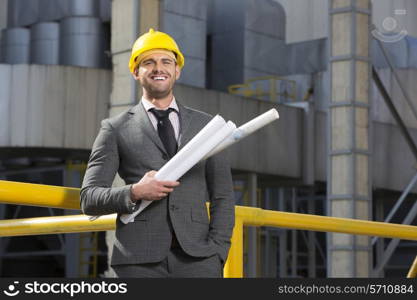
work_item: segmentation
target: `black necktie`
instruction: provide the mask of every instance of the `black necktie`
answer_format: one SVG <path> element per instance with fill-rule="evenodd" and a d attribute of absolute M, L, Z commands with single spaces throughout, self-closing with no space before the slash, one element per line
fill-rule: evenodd
<path fill-rule="evenodd" d="M 169 110 L 157 110 L 153 108 L 149 110 L 154 114 L 157 119 L 158 123 L 157 124 L 158 134 L 170 158 L 174 156 L 177 151 L 177 144 L 173 127 L 169 119 L 169 115 L 172 111 L 176 111 L 172 108 L 167 109 Z"/>

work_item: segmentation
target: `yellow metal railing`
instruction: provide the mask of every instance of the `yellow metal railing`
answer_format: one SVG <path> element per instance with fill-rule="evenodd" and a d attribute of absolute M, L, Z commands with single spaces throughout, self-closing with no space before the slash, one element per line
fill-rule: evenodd
<path fill-rule="evenodd" d="M 243 277 L 243 226 L 267 226 L 306 230 L 375 236 L 390 238 L 397 238 L 417 241 L 417 226 L 404 225 L 370 221 L 294 213 L 265 210 L 253 207 L 236 206 L 236 220 L 232 238 L 232 244 L 224 270 L 224 276 L 238 278 Z M 71 215 L 55 217 L 47 217 L 7 220 L 0 220 L 0 236 L 13 236 L 47 234 L 114 230 L 116 214 L 102 216 L 92 222 L 86 215 Z M 0 181 L 0 203 L 79 209 L 79 189 L 20 183 L 5 181 Z M 417 262 L 415 261 L 409 273 L 415 276 L 417 267 Z M 35 196 L 34 192 L 40 192 L 45 198 Z"/>
<path fill-rule="evenodd" d="M 417 255 L 407 275 L 407 278 L 416 278 L 417 276 Z"/>
<path fill-rule="evenodd" d="M 236 84 L 228 86 L 228 91 L 229 93 L 246 97 L 260 98 L 263 99 L 266 97 L 268 101 L 275 102 L 284 102 L 280 98 L 288 99 L 293 102 L 296 101 L 296 81 L 287 79 L 281 78 L 277 76 L 260 76 L 262 77 L 257 77 L 247 80 L 242 84 Z M 282 85 L 286 86 L 283 88 L 280 86 Z"/>

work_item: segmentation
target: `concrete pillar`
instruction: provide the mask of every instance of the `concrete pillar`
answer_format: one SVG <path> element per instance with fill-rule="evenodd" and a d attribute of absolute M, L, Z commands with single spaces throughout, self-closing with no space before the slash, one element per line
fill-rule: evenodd
<path fill-rule="evenodd" d="M 112 1 L 112 12 L 111 33 L 112 35 L 111 46 L 113 69 L 113 84 L 111 96 L 109 115 L 111 116 L 116 115 L 137 103 L 141 90 L 130 74 L 128 67 L 129 60 L 132 46 L 137 37 L 146 32 L 152 27 L 156 30 L 160 27 L 160 0 L 119 0 L 117 1 Z"/>
<path fill-rule="evenodd" d="M 369 127 L 370 104 L 369 100 L 370 70 L 369 48 L 370 0 L 335 0 L 329 2 L 330 40 L 331 99 L 329 107 L 328 122 L 328 167 L 327 178 L 328 214 L 337 217 L 361 219 L 371 219 L 371 192 L 372 182 L 370 174 L 370 143 L 371 139 Z M 368 277 L 370 273 L 371 259 L 370 239 L 365 236 L 358 236 L 342 234 L 328 234 L 327 238 L 328 248 L 328 277 Z"/>

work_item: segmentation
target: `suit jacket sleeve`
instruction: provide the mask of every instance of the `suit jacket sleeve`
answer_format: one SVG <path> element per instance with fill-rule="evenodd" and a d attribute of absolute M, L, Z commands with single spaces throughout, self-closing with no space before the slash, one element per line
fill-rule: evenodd
<path fill-rule="evenodd" d="M 230 165 L 227 155 L 227 151 L 223 151 L 207 159 L 206 170 L 206 176 L 210 201 L 210 228 L 209 237 L 215 244 L 221 259 L 225 262 L 231 243 L 231 237 L 234 225 L 235 215 L 233 186 Z"/>
<path fill-rule="evenodd" d="M 101 122 L 101 129 L 93 145 L 86 172 L 83 182 L 80 195 L 82 212 L 88 215 L 99 215 L 115 213 L 129 213 L 133 212 L 135 206 L 130 197 L 130 189 L 131 185 L 127 185 L 120 187 L 111 187 L 116 173 L 119 167 L 119 156 L 116 132 L 107 119 Z"/>

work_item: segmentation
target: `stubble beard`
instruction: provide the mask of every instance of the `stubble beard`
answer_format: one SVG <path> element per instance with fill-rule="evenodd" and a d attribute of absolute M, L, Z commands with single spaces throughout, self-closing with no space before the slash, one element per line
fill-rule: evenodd
<path fill-rule="evenodd" d="M 145 82 L 141 83 L 146 92 L 148 97 L 152 99 L 162 99 L 166 97 L 172 93 L 173 87 L 175 83 L 175 80 L 173 83 L 169 85 L 166 89 L 160 89 L 157 87 L 155 87 L 151 84 Z"/>

